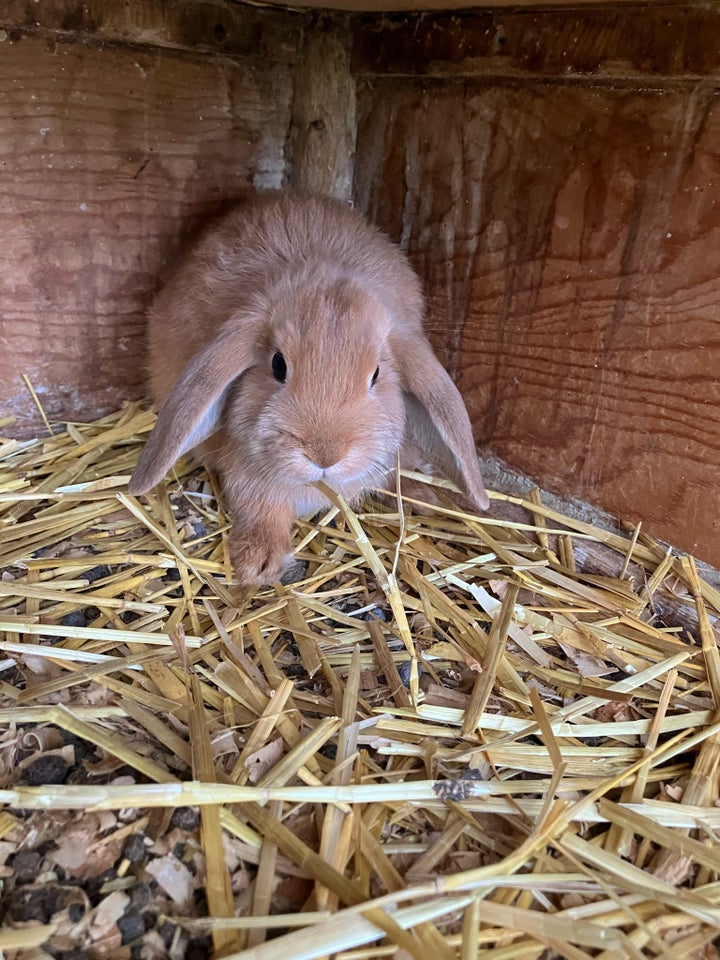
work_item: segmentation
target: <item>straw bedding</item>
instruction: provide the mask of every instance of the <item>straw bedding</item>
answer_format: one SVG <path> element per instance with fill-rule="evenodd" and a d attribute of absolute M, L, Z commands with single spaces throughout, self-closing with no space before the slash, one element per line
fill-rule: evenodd
<path fill-rule="evenodd" d="M 715 631 L 720 595 L 689 558 L 675 556 L 637 529 L 614 533 L 559 515 L 539 500 L 494 494 L 488 516 L 466 516 L 433 484 L 441 503 L 428 512 L 406 498 L 401 510 L 368 502 L 356 513 L 336 497 L 325 515 L 297 524 L 295 582 L 247 595 L 232 583 L 226 546 L 228 526 L 214 479 L 187 462 L 153 495 L 136 501 L 123 492 L 153 415 L 131 404 L 113 416 L 32 442 L 0 441 L 0 864 L 3 916 L 0 944 L 6 958 L 131 958 L 227 956 L 264 960 L 321 957 L 528 960 L 716 957 L 720 915 L 718 786 L 720 667 Z"/>

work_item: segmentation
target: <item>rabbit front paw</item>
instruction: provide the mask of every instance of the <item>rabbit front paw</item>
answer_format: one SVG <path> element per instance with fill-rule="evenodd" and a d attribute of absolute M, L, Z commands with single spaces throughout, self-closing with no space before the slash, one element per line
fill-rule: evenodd
<path fill-rule="evenodd" d="M 280 543 L 254 537 L 250 538 L 242 537 L 233 539 L 230 546 L 230 556 L 236 579 L 244 586 L 258 587 L 268 585 L 279 579 L 285 567 L 293 559 L 289 541 Z"/>
<path fill-rule="evenodd" d="M 244 504 L 234 511 L 234 525 L 229 542 L 230 556 L 235 576 L 241 585 L 251 587 L 266 586 L 278 580 L 292 559 L 292 549 L 291 536 L 294 516 L 290 506 L 266 503 L 252 505 L 252 517 L 248 505 Z"/>

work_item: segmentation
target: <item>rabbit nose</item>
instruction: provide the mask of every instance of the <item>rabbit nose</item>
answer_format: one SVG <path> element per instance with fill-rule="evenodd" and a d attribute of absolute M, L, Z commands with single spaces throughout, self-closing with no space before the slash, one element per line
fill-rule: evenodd
<path fill-rule="evenodd" d="M 305 453 L 308 459 L 312 461 L 314 465 L 325 471 L 336 465 L 342 459 L 343 453 L 335 443 L 329 443 L 315 442 L 310 450 Z"/>
<path fill-rule="evenodd" d="M 328 470 L 338 462 L 340 458 L 336 455 L 332 453 L 328 453 L 323 455 L 316 455 L 311 458 L 314 464 L 324 471 Z"/>

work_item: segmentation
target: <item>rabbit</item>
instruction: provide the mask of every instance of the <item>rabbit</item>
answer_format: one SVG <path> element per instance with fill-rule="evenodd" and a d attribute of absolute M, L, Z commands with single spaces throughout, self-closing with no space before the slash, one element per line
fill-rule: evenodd
<path fill-rule="evenodd" d="M 458 390 L 435 356 L 423 330 L 424 304 L 420 281 L 399 249 L 360 213 L 338 199 L 289 191 L 266 191 L 232 208 L 189 254 L 156 297 L 149 316 L 149 368 L 152 394 L 160 406 L 158 418 L 130 479 L 129 491 L 139 496 L 157 485 L 182 453 L 191 450 L 218 472 L 233 527 L 229 543 L 235 577 L 245 586 L 261 586 L 277 580 L 291 554 L 291 534 L 295 518 L 329 506 L 315 482 L 322 480 L 351 502 L 392 480 L 397 462 L 411 470 L 427 460 L 457 484 L 479 510 L 488 508 L 469 418 Z"/>

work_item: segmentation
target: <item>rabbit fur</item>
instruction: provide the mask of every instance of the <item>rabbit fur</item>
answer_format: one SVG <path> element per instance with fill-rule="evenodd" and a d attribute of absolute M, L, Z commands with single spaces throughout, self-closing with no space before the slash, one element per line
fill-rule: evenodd
<path fill-rule="evenodd" d="M 152 393 L 161 410 L 129 483 L 130 493 L 143 494 L 158 483 L 182 454 L 190 449 L 218 471 L 233 525 L 229 547 L 236 576 L 244 585 L 262 585 L 277 579 L 289 556 L 294 518 L 329 505 L 314 482 L 322 480 L 349 500 L 390 482 L 401 450 L 401 466 L 416 470 L 425 461 L 456 482 L 478 509 L 488 507 L 467 412 L 454 384 L 434 355 L 423 330 L 424 303 L 419 280 L 401 251 L 364 217 L 341 201 L 320 196 L 270 190 L 238 205 L 202 238 L 157 296 L 149 314 L 149 368 Z"/>

